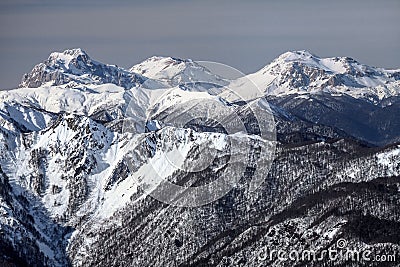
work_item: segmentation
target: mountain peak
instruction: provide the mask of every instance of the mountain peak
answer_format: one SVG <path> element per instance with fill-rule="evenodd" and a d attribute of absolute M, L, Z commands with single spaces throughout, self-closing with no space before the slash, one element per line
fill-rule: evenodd
<path fill-rule="evenodd" d="M 289 51 L 282 54 L 276 59 L 279 60 L 283 60 L 286 62 L 301 60 L 307 60 L 315 58 L 319 58 L 308 51 L 306 50 L 298 50 L 296 51 Z"/>
<path fill-rule="evenodd" d="M 52 52 L 50 55 L 49 59 L 52 58 L 58 57 L 62 55 L 67 56 L 75 57 L 75 58 L 81 55 L 85 56 L 89 56 L 88 55 L 83 49 L 79 48 L 72 48 L 74 49 L 69 49 L 65 50 L 62 52 Z"/>
<path fill-rule="evenodd" d="M 92 63 L 102 64 L 92 60 L 86 52 L 80 48 L 76 48 L 74 49 L 69 49 L 62 52 L 55 52 L 51 53 L 48 59 L 44 63 L 49 67 L 57 69 L 61 68 L 65 70 L 69 69 L 72 73 L 76 74 L 81 72 L 77 70 L 82 70 Z"/>
<path fill-rule="evenodd" d="M 146 60 L 145 59 L 145 63 L 147 61 L 168 61 L 177 63 L 186 62 L 192 62 L 192 60 L 190 59 L 183 59 L 175 57 L 167 56 L 158 56 L 156 55 L 151 57 Z"/>
<path fill-rule="evenodd" d="M 51 53 L 48 59 L 48 61 L 54 63 L 59 62 L 63 62 L 65 66 L 68 66 L 71 61 L 74 60 L 87 62 L 90 58 L 86 52 L 80 48 L 76 48 L 72 49 L 68 49 L 62 52 L 55 52 Z"/>
<path fill-rule="evenodd" d="M 94 85 L 108 83 L 112 83 L 127 89 L 140 84 L 146 80 L 144 77 L 113 65 L 105 64 L 91 59 L 87 53 L 82 48 L 76 48 L 74 49 L 69 49 L 62 52 L 55 52 L 51 53 L 47 60 L 36 65 L 31 72 L 24 75 L 19 87 L 27 87 L 36 88 L 48 83 L 53 86 L 58 85 L 63 85 L 69 87 L 73 87 L 81 85 Z"/>
<path fill-rule="evenodd" d="M 133 66 L 130 71 L 148 76 L 152 78 L 158 74 L 162 73 L 162 76 L 165 76 L 168 71 L 170 75 L 175 75 L 187 67 L 187 65 L 193 63 L 193 61 L 189 59 L 182 59 L 173 57 L 157 56 L 153 56 L 149 58 L 138 64 Z"/>
<path fill-rule="evenodd" d="M 324 58 L 317 56 L 306 50 L 286 52 L 282 54 L 258 72 L 248 75 L 261 83 L 257 84 L 266 92 L 270 94 L 281 94 L 327 91 L 345 91 L 353 95 L 363 94 L 368 95 L 376 95 L 380 99 L 394 94 L 398 94 L 399 74 L 399 70 L 386 70 L 381 68 L 377 68 L 362 64 L 349 57 L 334 57 Z"/>
<path fill-rule="evenodd" d="M 330 68 L 323 64 L 328 62 L 326 61 L 336 62 L 343 65 L 350 65 L 352 64 L 363 65 L 354 59 L 350 57 L 333 57 L 323 58 L 316 55 L 306 50 L 298 50 L 296 51 L 289 51 L 282 54 L 275 59 L 271 64 L 274 63 L 282 64 L 283 63 L 300 63 L 327 70 Z M 369 67 L 364 65 L 362 66 Z"/>
<path fill-rule="evenodd" d="M 215 84 L 219 84 L 223 83 L 222 78 L 217 75 L 212 73 L 206 68 L 191 59 L 182 59 L 174 57 L 153 56 L 134 66 L 129 71 L 140 74 L 148 78 L 156 80 L 166 86 L 174 86 L 183 85 L 187 83 L 198 82 L 207 82 Z"/>

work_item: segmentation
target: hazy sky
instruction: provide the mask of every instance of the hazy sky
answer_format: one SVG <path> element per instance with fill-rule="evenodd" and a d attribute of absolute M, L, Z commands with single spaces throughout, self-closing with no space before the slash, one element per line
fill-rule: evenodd
<path fill-rule="evenodd" d="M 161 55 L 221 62 L 227 64 L 247 73 L 256 71 L 284 52 L 290 50 L 308 50 L 314 54 L 324 57 L 335 56 L 350 56 L 365 64 L 389 68 L 400 68 L 400 0 L 380 1 L 359 0 L 355 1 L 325 1 L 317 0 L 301 1 L 297 0 L 289 1 L 231 1 L 181 1 L 177 0 L 139 1 L 102 1 L 98 0 L 84 1 L 55 1 L 1 0 L 0 5 L 0 30 L 1 34 L 0 51 L 0 88 L 11 88 L 17 86 L 24 72 L 29 72 L 33 66 L 47 58 L 51 51 L 61 51 L 68 48 L 81 47 L 93 58 L 106 63 L 119 65 L 127 68 L 153 55 Z"/>

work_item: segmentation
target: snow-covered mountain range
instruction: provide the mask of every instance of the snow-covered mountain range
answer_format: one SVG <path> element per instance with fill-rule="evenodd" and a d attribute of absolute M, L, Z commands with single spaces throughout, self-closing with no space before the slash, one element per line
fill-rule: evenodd
<path fill-rule="evenodd" d="M 400 133 L 400 70 L 388 70 L 363 65 L 350 58 L 320 58 L 305 51 L 287 52 L 259 71 L 232 81 L 194 61 L 167 57 L 153 57 L 128 69 L 93 61 L 81 48 L 53 53 L 24 77 L 18 88 L 0 93 L 0 265 L 13 266 L 258 266 L 293 266 L 294 262 L 282 262 L 277 259 L 263 260 L 258 256 L 265 248 L 294 249 L 301 251 L 312 246 L 316 251 L 334 247 L 337 240 L 342 237 L 360 250 L 371 249 L 374 253 L 393 252 L 400 260 L 399 213 Z M 198 207 L 174 205 L 159 202 L 153 195 L 167 181 L 180 185 L 196 187 L 211 184 L 221 191 L 226 183 L 216 183 L 220 177 L 234 178 L 235 183 L 222 197 Z M 298 261 L 298 266 L 320 266 L 321 262 Z M 328 266 L 342 266 L 349 263 L 339 259 Z M 264 181 L 255 191 L 251 184 L 257 179 Z M 352 266 L 369 265 L 365 260 Z"/>

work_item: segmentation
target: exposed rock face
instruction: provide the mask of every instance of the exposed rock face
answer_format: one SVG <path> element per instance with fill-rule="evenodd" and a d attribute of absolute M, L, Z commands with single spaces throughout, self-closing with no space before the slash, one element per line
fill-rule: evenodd
<path fill-rule="evenodd" d="M 26 87 L 35 88 L 48 83 L 52 86 L 63 85 L 71 87 L 88 84 L 98 84 L 111 83 L 128 89 L 141 84 L 147 79 L 138 74 L 130 72 L 116 66 L 104 64 L 91 59 L 86 52 L 80 49 L 71 49 L 61 53 L 57 52 L 52 53 L 47 60 L 35 66 L 30 73 L 24 75 L 19 87 Z"/>

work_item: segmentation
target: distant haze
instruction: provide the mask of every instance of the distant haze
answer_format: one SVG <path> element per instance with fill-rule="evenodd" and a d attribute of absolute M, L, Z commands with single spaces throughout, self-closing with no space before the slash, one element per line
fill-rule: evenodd
<path fill-rule="evenodd" d="M 54 1 L 2 0 L 0 4 L 0 67 L 0 88 L 12 88 L 17 86 L 23 74 L 30 71 L 34 65 L 46 59 L 51 51 L 62 51 L 68 48 L 81 47 L 93 58 L 105 63 L 114 64 L 128 68 L 153 55 L 171 56 L 196 60 L 206 60 L 224 63 L 248 73 L 256 71 L 284 52 L 290 50 L 307 50 L 322 57 L 349 56 L 365 64 L 387 68 L 400 68 L 400 1 L 370 1 L 366 0 L 350 1 L 295 1 L 227 1 L 177 1 L 98 1 Z"/>

